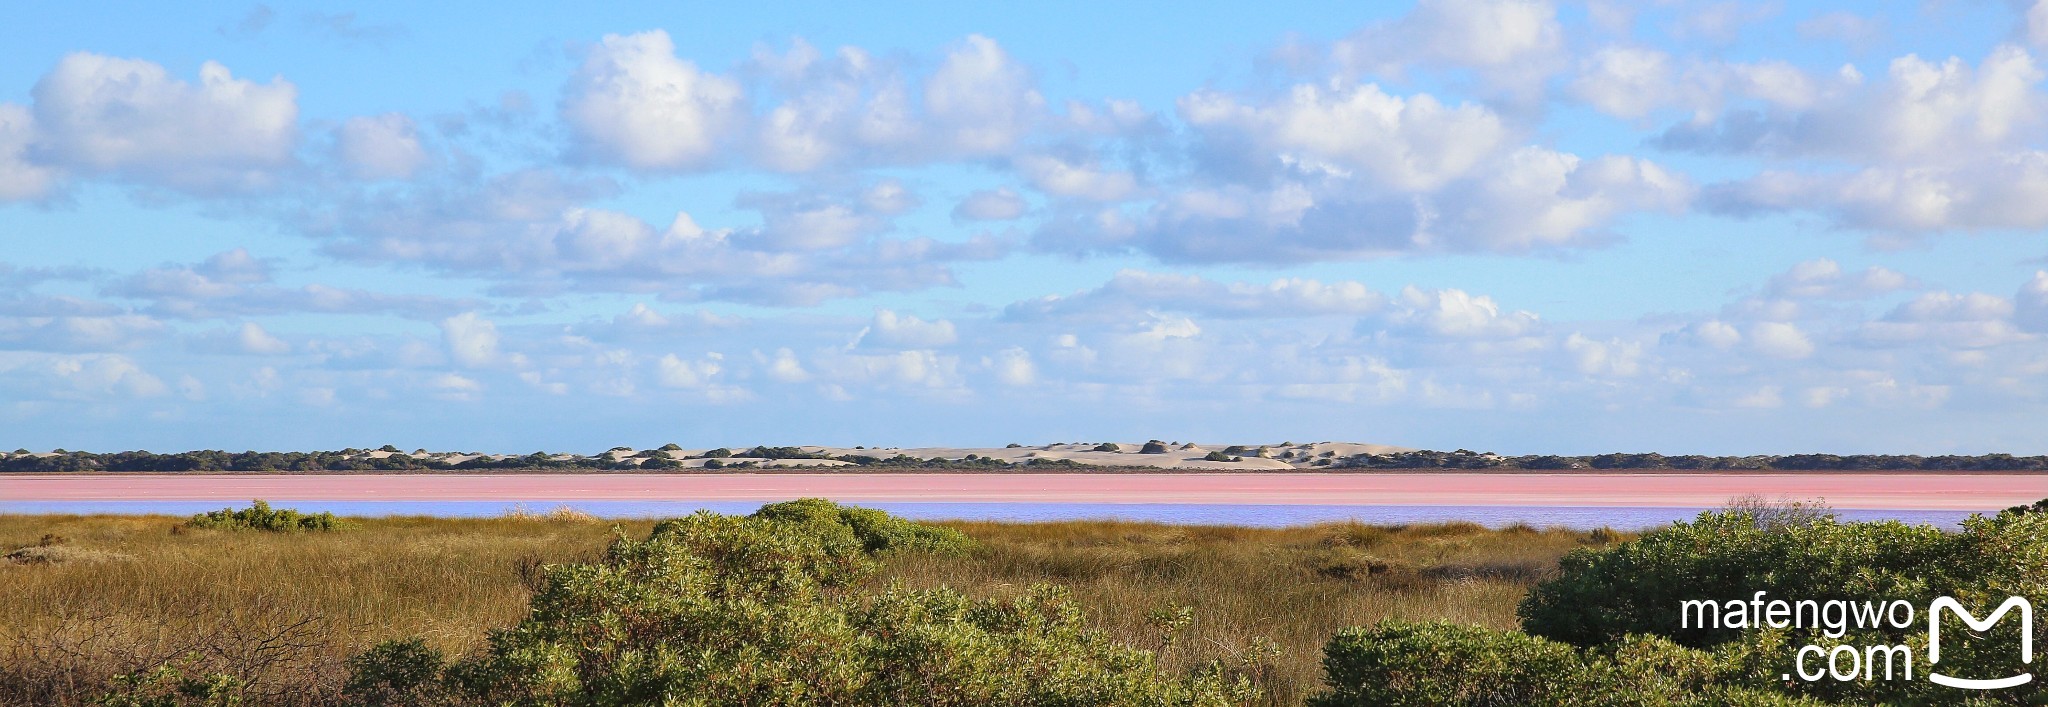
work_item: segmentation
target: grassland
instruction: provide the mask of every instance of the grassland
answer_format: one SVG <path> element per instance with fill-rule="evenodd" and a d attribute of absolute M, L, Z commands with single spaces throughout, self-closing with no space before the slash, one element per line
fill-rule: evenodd
<path fill-rule="evenodd" d="M 181 517 L 0 516 L 0 613 L 0 705 L 86 704 L 112 676 L 183 655 L 203 669 L 223 669 L 254 678 L 253 693 L 289 703 L 332 687 L 347 657 L 382 639 L 417 636 L 452 654 L 476 649 L 488 630 L 522 618 L 538 564 L 591 558 L 617 532 L 642 537 L 651 524 L 595 522 L 571 513 L 485 519 L 357 518 L 349 531 L 322 533 L 231 532 L 180 528 Z M 1179 526 L 1115 522 L 1066 522 L 1035 524 L 953 523 L 981 544 L 966 557 L 911 555 L 895 557 L 872 582 L 924 587 L 946 585 L 981 597 L 1013 594 L 1038 581 L 1067 585 L 1088 608 L 1092 624 L 1130 643 L 1160 651 L 1170 669 L 1256 656 L 1259 681 L 1271 704 L 1296 704 L 1318 685 L 1322 644 L 1339 629 L 1385 618 L 1444 619 L 1512 629 L 1516 602 L 1571 548 L 1619 540 L 1615 533 L 1515 528 L 1492 530 L 1469 524 L 1380 527 L 1346 524 L 1279 529 Z"/>

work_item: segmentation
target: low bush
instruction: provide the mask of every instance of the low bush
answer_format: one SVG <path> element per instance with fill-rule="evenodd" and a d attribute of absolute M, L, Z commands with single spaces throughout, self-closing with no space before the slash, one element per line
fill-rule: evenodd
<path fill-rule="evenodd" d="M 256 530 L 276 532 L 332 531 L 345 529 L 346 524 L 331 513 L 305 514 L 293 509 L 272 509 L 264 500 L 253 500 L 251 507 L 242 509 L 226 508 L 193 516 L 185 525 L 192 528 L 222 530 Z"/>
<path fill-rule="evenodd" d="M 1444 622 L 1416 623 L 1388 620 L 1368 629 L 1349 629 L 1331 640 L 1325 649 L 1326 690 L 1307 701 L 1311 707 L 1492 706 L 1542 707 L 1561 706 L 1734 705 L 1755 706 L 1826 704 L 1802 697 L 1777 694 L 1761 688 L 1738 685 L 1758 682 L 1750 652 L 1733 649 L 1712 652 L 1686 648 L 1659 637 L 1632 636 L 1593 650 L 1526 634 Z"/>
<path fill-rule="evenodd" d="M 1239 705 L 1257 696 L 1247 679 L 1225 677 L 1220 666 L 1179 677 L 1162 672 L 1153 653 L 1120 644 L 1084 626 L 1084 611 L 1064 589 L 1038 585 L 1009 600 L 976 600 L 952 590 L 857 589 L 883 553 L 960 551 L 971 545 L 965 535 L 815 498 L 768 505 L 746 518 L 705 512 L 658 524 L 645 540 L 616 539 L 597 563 L 548 565 L 524 622 L 491 634 L 485 651 L 447 666 L 417 641 L 383 644 L 353 660 L 348 693 L 359 705 L 426 704 L 452 698 L 464 704 L 601 706 L 658 704 L 865 705 Z"/>

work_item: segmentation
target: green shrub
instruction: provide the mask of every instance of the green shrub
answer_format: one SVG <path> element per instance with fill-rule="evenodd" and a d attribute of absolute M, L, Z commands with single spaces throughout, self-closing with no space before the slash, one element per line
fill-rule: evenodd
<path fill-rule="evenodd" d="M 364 707 L 420 707 L 428 705 L 456 704 L 455 699 L 446 688 L 441 677 L 447 662 L 439 651 L 427 646 L 420 638 L 383 642 L 348 660 L 349 676 L 342 690 L 350 698 L 349 704 Z"/>
<path fill-rule="evenodd" d="M 971 549 L 974 544 L 972 539 L 956 530 L 923 524 L 892 516 L 880 510 L 838 505 L 826 499 L 808 498 L 765 505 L 752 514 L 752 518 L 797 525 L 805 532 L 824 538 L 837 538 L 844 533 L 871 555 L 899 551 L 939 552 L 952 553 Z"/>
<path fill-rule="evenodd" d="M 1748 512 L 1704 513 L 1696 519 L 1601 549 L 1579 549 L 1562 559 L 1557 577 L 1534 587 L 1517 610 L 1528 633 L 1583 646 L 1602 646 L 1630 634 L 1652 634 L 1694 647 L 1722 646 L 1747 657 L 1746 677 L 1730 684 L 1762 688 L 1790 671 L 1797 645 L 1904 645 L 1912 648 L 1915 676 L 1927 674 L 1925 611 L 1934 597 L 1951 596 L 1986 610 L 2008 596 L 2048 596 L 2048 514 L 2010 512 L 1967 520 L 1959 533 L 1895 522 L 1841 523 L 1830 517 L 1804 518 L 1788 523 L 1761 522 Z M 1908 626 L 1848 627 L 1843 636 L 1829 637 L 1819 628 L 1772 629 L 1680 626 L 1684 601 L 1749 601 L 1757 590 L 1767 592 L 1763 600 L 1876 602 L 1905 601 L 1920 611 Z M 1957 694 L 1924 680 L 1865 680 L 1842 682 L 1827 679 L 1779 686 L 1810 695 L 1858 703 L 1955 700 Z M 1942 671 L 1962 675 L 2007 675 L 2027 669 L 2016 661 L 2021 631 L 2000 630 L 1966 641 L 1943 642 Z M 2000 692 L 2000 698 L 2028 702 L 2048 696 L 2037 683 Z"/>
<path fill-rule="evenodd" d="M 304 514 L 292 509 L 272 509 L 264 500 L 253 500 L 251 507 L 243 509 L 226 508 L 193 516 L 185 525 L 195 528 L 223 530 L 258 530 L 275 532 L 332 531 L 345 529 L 346 524 L 331 513 Z"/>
<path fill-rule="evenodd" d="M 1115 443 L 1101 443 L 1092 449 L 1092 451 L 1099 452 L 1121 452 L 1121 446 Z"/>
<path fill-rule="evenodd" d="M 1218 451 L 1211 451 L 1203 458 L 1207 461 L 1225 462 L 1240 461 L 1240 459 Z"/>
<path fill-rule="evenodd" d="M 233 676 L 222 674 L 189 676 L 177 666 L 163 665 L 153 670 L 116 676 L 109 692 L 95 703 L 100 707 L 239 707 L 247 703 L 243 697 L 245 684 Z"/>
<path fill-rule="evenodd" d="M 1311 707 L 1489 706 L 1544 707 L 1684 705 L 1819 705 L 1810 699 L 1770 692 L 1747 651 L 1733 648 L 1712 652 L 1686 648 L 1659 637 L 1632 636 L 1592 650 L 1525 634 L 1443 622 L 1413 623 L 1387 620 L 1370 629 L 1349 629 L 1330 641 L 1325 651 L 1326 691 L 1309 699 Z"/>
<path fill-rule="evenodd" d="M 1580 686 L 1574 683 L 1582 670 L 1576 650 L 1568 645 L 1522 634 L 1442 622 L 1412 623 L 1387 620 L 1370 629 L 1350 629 L 1333 638 L 1325 647 L 1326 684 L 1331 690 L 1312 699 L 1309 704 L 1318 707 L 1426 705 L 1528 705 L 1561 701 Z"/>
<path fill-rule="evenodd" d="M 1140 453 L 1145 454 L 1164 454 L 1169 451 L 1167 445 L 1163 442 L 1157 439 L 1146 442 L 1141 448 Z"/>
<path fill-rule="evenodd" d="M 645 540 L 616 539 L 596 563 L 547 566 L 524 622 L 490 634 L 487 649 L 433 675 L 438 659 L 416 643 L 383 645 L 353 662 L 358 677 L 349 688 L 385 695 L 444 685 L 466 703 L 530 706 L 699 705 L 1239 705 L 1257 696 L 1247 680 L 1225 678 L 1218 667 L 1186 676 L 1165 675 L 1150 652 L 1118 644 L 1084 626 L 1084 612 L 1064 590 L 1039 585 L 1010 600 L 975 600 L 950 590 L 862 590 L 858 583 L 876 568 L 875 555 L 890 552 L 964 549 L 968 540 L 954 531 L 918 525 L 875 511 L 808 499 L 768 505 L 747 517 L 702 513 L 658 524 Z"/>

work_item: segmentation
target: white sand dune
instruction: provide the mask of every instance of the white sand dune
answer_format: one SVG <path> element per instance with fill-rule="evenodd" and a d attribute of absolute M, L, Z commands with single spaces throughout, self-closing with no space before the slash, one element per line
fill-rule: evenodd
<path fill-rule="evenodd" d="M 1146 441 L 1122 441 L 1042 444 L 1034 446 L 976 447 L 844 447 L 806 445 L 795 448 L 818 459 L 771 459 L 746 455 L 754 446 L 657 450 L 640 450 L 621 446 L 594 456 L 638 466 L 650 459 L 664 457 L 680 463 L 684 468 L 703 468 L 715 458 L 720 466 L 749 465 L 760 468 L 811 468 L 857 466 L 840 458 L 869 457 L 888 459 L 900 456 L 923 460 L 940 459 L 952 462 L 970 462 L 983 459 L 1021 465 L 1035 461 L 1064 462 L 1088 466 L 1220 470 L 1272 470 L 1314 468 L 1343 457 L 1367 453 L 1381 454 L 1413 450 L 1389 445 L 1342 442 L 1235 444 L 1177 441 L 1163 442 L 1164 452 L 1146 453 Z M 483 455 L 471 453 L 429 453 L 423 456 L 454 464 L 478 458 L 509 459 L 519 455 Z M 374 459 L 389 456 L 389 452 L 363 452 L 363 456 Z M 1229 461 L 1208 459 L 1211 452 L 1227 454 Z M 717 449 L 725 450 L 724 456 L 706 457 Z M 556 459 L 571 459 L 576 455 L 555 455 Z"/>
<path fill-rule="evenodd" d="M 1149 454 L 1146 441 L 1060 443 L 995 447 L 839 447 L 808 445 L 794 448 L 814 458 L 768 458 L 747 455 L 758 448 L 750 445 L 715 448 L 643 450 L 620 446 L 594 455 L 552 453 L 546 458 L 557 461 L 592 459 L 639 467 L 654 459 L 666 459 L 686 468 L 726 467 L 759 468 L 821 468 L 859 466 L 857 456 L 887 460 L 903 456 L 923 462 L 935 459 L 972 464 L 984 459 L 1019 466 L 1036 462 L 1069 463 L 1083 466 L 1213 470 L 1266 470 L 1311 469 L 1329 465 L 1341 458 L 1367 453 L 1380 454 L 1415 450 L 1387 445 L 1343 442 L 1226 444 L 1166 441 Z M 455 465 L 479 459 L 495 461 L 522 459 L 528 455 L 416 450 L 407 456 Z M 404 453 L 387 449 L 354 451 L 349 458 L 380 461 Z M 55 454 L 46 452 L 26 455 L 46 458 Z M 1228 459 L 1211 459 L 1212 452 Z M 0 459 L 20 455 L 0 454 Z"/>

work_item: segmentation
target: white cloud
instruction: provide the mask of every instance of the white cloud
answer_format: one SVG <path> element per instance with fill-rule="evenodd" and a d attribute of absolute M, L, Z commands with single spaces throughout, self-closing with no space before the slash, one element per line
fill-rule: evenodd
<path fill-rule="evenodd" d="M 2023 19 L 2022 34 L 2031 45 L 2038 48 L 2048 47 L 2048 0 L 2036 0 L 2025 11 Z"/>
<path fill-rule="evenodd" d="M 85 355 L 56 358 L 48 364 L 48 373 L 61 383 L 63 388 L 72 393 L 92 396 L 145 398 L 165 395 L 169 389 L 160 379 L 142 368 L 129 357 L 118 355 Z"/>
<path fill-rule="evenodd" d="M 1768 409 L 1783 407 L 1782 387 L 1774 385 L 1766 385 L 1758 388 L 1751 392 L 1739 396 L 1731 402 L 1735 407 Z"/>
<path fill-rule="evenodd" d="M 245 322 L 237 332 L 237 343 L 244 353 L 263 355 L 279 355 L 291 352 L 290 344 L 271 334 L 255 322 Z"/>
<path fill-rule="evenodd" d="M 657 379 L 663 387 L 693 389 L 704 388 L 712 384 L 714 378 L 723 371 L 722 357 L 716 354 L 708 354 L 703 358 L 686 361 L 672 354 L 662 356 L 658 363 Z"/>
<path fill-rule="evenodd" d="M 1796 299 L 1862 299 L 1919 286 L 1914 280 L 1896 271 L 1877 266 L 1869 267 L 1858 273 L 1845 273 L 1836 261 L 1826 258 L 1819 258 L 1798 263 L 1786 272 L 1772 277 L 1766 285 L 1766 292 L 1769 296 Z"/>
<path fill-rule="evenodd" d="M 1200 137 L 1196 176 L 1155 199 L 1147 211 L 1066 209 L 1032 234 L 1033 246 L 1050 252 L 1087 253 L 1139 251 L 1169 262 L 1292 262 L 1365 258 L 1417 252 L 1520 252 L 1592 246 L 1616 239 L 1607 227 L 1622 215 L 1645 210 L 1679 211 L 1690 201 L 1693 189 L 1688 179 L 1647 160 L 1624 156 L 1585 158 L 1537 146 L 1514 147 L 1499 116 L 1472 103 L 1449 108 L 1428 95 L 1396 97 L 1374 86 L 1333 86 L 1297 86 L 1286 99 L 1260 103 L 1210 90 L 1181 99 L 1181 112 Z"/>
<path fill-rule="evenodd" d="M 772 359 L 768 360 L 766 371 L 767 375 L 774 380 L 787 383 L 801 382 L 810 379 L 810 373 L 803 367 L 795 354 L 789 348 L 781 348 L 776 351 Z"/>
<path fill-rule="evenodd" d="M 441 321 L 441 326 L 444 343 L 451 359 L 461 365 L 473 368 L 487 366 L 497 362 L 499 355 L 499 334 L 494 323 L 473 312 L 467 312 Z"/>
<path fill-rule="evenodd" d="M 1805 333 L 1795 324 L 1786 322 L 1758 322 L 1750 326 L 1746 339 L 1753 350 L 1766 356 L 1784 359 L 1800 359 L 1811 355 L 1816 347 Z"/>
<path fill-rule="evenodd" d="M 744 193 L 738 206 L 761 213 L 759 224 L 736 228 L 706 228 L 682 211 L 662 230 L 628 212 L 579 206 L 580 201 L 611 193 L 607 185 L 567 182 L 555 173 L 529 171 L 498 176 L 480 184 L 386 195 L 338 208 L 328 251 L 357 260 L 413 263 L 439 270 L 481 275 L 503 284 L 496 293 L 552 295 L 567 291 L 654 293 L 678 300 L 729 300 L 781 306 L 804 305 L 880 291 L 907 291 L 954 283 L 950 262 L 998 258 L 1007 252 L 1009 242 L 986 234 L 964 239 L 885 238 L 898 214 L 917 202 L 917 196 L 889 179 L 848 188 L 792 193 Z"/>
<path fill-rule="evenodd" d="M 1374 313 L 1383 307 L 1387 298 L 1357 281 L 1324 282 L 1310 279 L 1285 278 L 1265 283 L 1222 283 L 1195 276 L 1122 269 L 1100 287 L 1068 295 L 1052 295 L 1013 303 L 1004 310 L 1004 318 L 1015 320 L 1054 318 L 1128 319 L 1145 311 L 1178 311 L 1223 318 L 1279 318 L 1323 316 L 1355 316 Z"/>
<path fill-rule="evenodd" d="M 271 171 L 289 165 L 297 142 L 296 87 L 278 77 L 265 85 L 234 77 L 226 67 L 212 61 L 202 64 L 197 85 L 171 76 L 162 66 L 146 61 L 79 52 L 65 56 L 33 89 L 37 153 L 47 161 L 82 171 L 107 173 L 199 191 L 258 188 L 271 184 Z"/>
<path fill-rule="evenodd" d="M 18 350 L 47 351 L 104 351 L 134 349 L 167 333 L 168 329 L 163 323 L 149 317 L 131 314 L 118 314 L 105 316 L 60 316 L 0 317 L 0 348 Z"/>
<path fill-rule="evenodd" d="M 924 86 L 924 105 L 939 131 L 938 136 L 964 154 L 993 154 L 1007 150 L 1022 138 L 1042 112 L 1044 100 L 1037 91 L 1027 70 L 1015 61 L 992 39 L 975 33 L 952 47 Z"/>
<path fill-rule="evenodd" d="M 1826 85 L 1810 90 L 1804 110 L 1761 112 L 1749 108 L 1703 113 L 1666 131 L 1655 143 L 1663 147 L 1708 152 L 1753 152 L 1790 156 L 1812 155 L 1937 164 L 1982 157 L 2023 143 L 2041 122 L 2043 98 L 2035 88 L 2044 75 L 2028 51 L 2006 44 L 1996 48 L 1974 69 L 1955 56 L 1937 64 L 1912 54 L 1894 59 L 1882 80 L 1868 81 L 1853 71 L 1841 72 Z M 1813 100 L 1818 93 L 1829 100 Z"/>
<path fill-rule="evenodd" d="M 1369 184 L 1399 191 L 1428 190 L 1463 175 L 1496 152 L 1508 135 L 1500 118 L 1485 107 L 1468 103 L 1449 107 L 1427 93 L 1404 97 L 1387 94 L 1376 84 L 1353 85 L 1296 85 L 1284 99 L 1261 105 L 1244 103 L 1234 96 L 1208 89 L 1182 98 L 1178 104 L 1184 119 L 1214 142 L 1248 147 L 1260 155 L 1327 171 L 1365 175 Z"/>
<path fill-rule="evenodd" d="M 1386 321 L 1393 326 L 1418 330 L 1439 336 L 1454 338 L 1509 338 L 1533 333 L 1541 323 L 1536 314 L 1526 311 L 1505 312 L 1490 296 L 1476 295 L 1454 288 L 1427 290 L 1409 286 L 1404 288 L 1394 302 L 1394 308 L 1386 316 Z"/>
<path fill-rule="evenodd" d="M 1015 191 L 1007 188 L 992 190 L 977 190 L 961 201 L 952 212 L 954 221 L 1001 221 L 1018 219 L 1025 214 L 1028 205 Z"/>
<path fill-rule="evenodd" d="M 49 195 L 55 188 L 61 175 L 58 170 L 31 162 L 28 153 L 35 137 L 34 119 L 25 107 L 0 102 L 0 202 L 38 199 Z"/>
<path fill-rule="evenodd" d="M 1066 197 L 1098 201 L 1120 201 L 1131 195 L 1137 186 L 1135 178 L 1130 172 L 1107 170 L 1094 163 L 1077 164 L 1049 155 L 1028 155 L 1014 159 L 1015 165 L 1030 181 L 1034 187 L 1045 193 Z"/>
<path fill-rule="evenodd" d="M 351 118 L 335 131 L 335 148 L 337 156 L 356 176 L 367 179 L 402 179 L 411 177 L 429 158 L 420 141 L 416 126 L 410 117 L 400 113 L 389 114 Z"/>
<path fill-rule="evenodd" d="M 903 315 L 887 309 L 877 309 L 868 327 L 864 331 L 860 342 L 907 349 L 926 349 L 954 344 L 958 338 L 954 323 L 944 320 L 926 321 L 911 315 Z"/>
<path fill-rule="evenodd" d="M 1637 375 L 1641 371 L 1644 352 L 1641 342 L 1625 342 L 1618 339 L 1603 341 L 1594 340 L 1575 332 L 1567 337 L 1563 348 L 1575 358 L 1578 371 L 1590 375 L 1613 376 L 1624 377 Z"/>
<path fill-rule="evenodd" d="M 1872 17 L 1845 11 L 1834 11 L 1820 14 L 1798 23 L 1794 28 L 1801 36 L 1809 38 L 1838 40 L 1857 47 L 1863 46 L 1882 38 L 1886 32 L 1885 21 L 1880 17 Z"/>
<path fill-rule="evenodd" d="M 1016 387 L 1033 385 L 1038 379 L 1037 368 L 1029 352 L 1019 347 L 1011 347 L 996 353 L 993 359 L 984 359 L 984 363 L 991 368 L 999 382 L 1004 385 Z"/>
<path fill-rule="evenodd" d="M 2015 320 L 2019 327 L 2027 331 L 2039 333 L 2048 333 L 2048 271 L 2037 271 L 2031 279 L 2024 284 L 2015 298 Z"/>
<path fill-rule="evenodd" d="M 1896 307 L 1879 320 L 1866 323 L 1861 330 L 1861 338 L 1868 343 L 1890 346 L 1903 344 L 1924 343 L 1943 348 L 1981 348 L 2014 342 L 2023 337 L 2013 323 L 2016 307 L 2013 300 L 1982 293 L 1962 293 L 1944 292 L 1928 292 Z"/>
<path fill-rule="evenodd" d="M 563 119 L 575 129 L 581 143 L 594 157 L 636 168 L 666 170 L 706 166 L 719 152 L 724 138 L 744 121 L 744 97 L 740 85 L 731 79 L 701 71 L 694 63 L 675 57 L 674 45 L 666 31 L 659 29 L 630 35 L 606 35 L 587 57 L 569 84 L 562 106 Z"/>
<path fill-rule="evenodd" d="M 1191 318 L 1154 312 L 1147 313 L 1151 319 L 1150 323 L 1135 335 L 1135 339 L 1152 342 L 1161 342 L 1171 339 L 1191 339 L 1200 335 L 1203 331 Z"/>
<path fill-rule="evenodd" d="M 1728 350 L 1739 344 L 1743 338 L 1741 332 L 1734 326 L 1718 320 L 1711 320 L 1688 327 L 1685 332 L 1693 340 L 1718 350 Z"/>
<path fill-rule="evenodd" d="M 1534 84 L 1558 58 L 1564 34 L 1551 3 L 1538 0 L 1421 0 L 1410 14 L 1393 21 L 1373 24 L 1336 43 L 1332 51 L 1333 59 L 1349 70 L 1399 76 L 1414 64 L 1479 68 L 1499 87 Z"/>
<path fill-rule="evenodd" d="M 479 381 L 454 373 L 442 373 L 426 383 L 430 389 L 436 391 L 438 397 L 448 400 L 476 400 L 485 389 Z"/>
<path fill-rule="evenodd" d="M 1674 97 L 1675 70 L 1671 56 L 1664 52 L 1642 47 L 1613 46 L 1604 48 L 1583 59 L 1579 74 L 1569 86 L 1573 94 L 1605 113 L 1625 118 L 1640 118 L 1672 102 Z"/>

